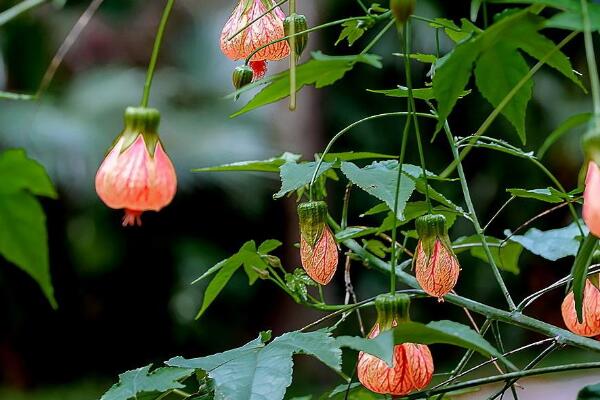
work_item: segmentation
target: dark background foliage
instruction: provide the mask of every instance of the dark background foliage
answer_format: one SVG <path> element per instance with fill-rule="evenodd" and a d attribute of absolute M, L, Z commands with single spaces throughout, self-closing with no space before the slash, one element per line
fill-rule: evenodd
<path fill-rule="evenodd" d="M 403 82 L 402 60 L 390 54 L 401 51 L 396 34 L 389 33 L 372 51 L 384 55 L 383 71 L 361 65 L 336 85 L 318 92 L 308 87 L 299 96 L 299 112 L 285 115 L 285 104 L 274 105 L 234 120 L 227 118 L 245 99 L 233 104 L 222 97 L 230 91 L 230 71 L 235 65 L 219 53 L 218 36 L 234 1 L 179 1 L 168 29 L 150 104 L 161 109 L 163 140 L 178 169 L 180 184 L 175 202 L 162 212 L 144 215 L 144 228 L 121 229 L 119 212 L 107 209 L 94 194 L 93 176 L 109 144 L 121 128 L 123 107 L 137 104 L 163 1 L 107 0 L 67 56 L 48 92 L 39 103 L 0 102 L 0 148 L 23 147 L 46 166 L 61 195 L 58 201 L 43 201 L 48 218 L 52 278 L 60 308 L 53 312 L 34 283 L 24 273 L 0 259 L 0 388 L 0 398 L 14 399 L 97 398 L 120 372 L 181 354 L 191 357 L 222 351 L 254 338 L 259 330 L 272 329 L 277 334 L 302 327 L 322 314 L 300 308 L 266 281 L 248 287 L 246 277 L 239 273 L 200 321 L 193 320 L 202 299 L 203 284 L 190 286 L 190 282 L 219 260 L 236 251 L 248 239 L 281 238 L 285 245 L 277 252 L 289 270 L 299 266 L 294 198 L 274 202 L 271 196 L 279 187 L 276 177 L 241 173 L 192 174 L 191 168 L 275 156 L 284 151 L 302 153 L 309 160 L 337 130 L 367 115 L 406 108 L 403 100 L 388 99 L 364 90 L 391 88 Z M 16 92 L 35 92 L 52 56 L 88 2 L 72 0 L 59 10 L 49 3 L 0 27 L 0 87 Z M 541 188 L 549 182 L 526 162 L 476 149 L 464 163 L 482 221 L 488 221 L 508 197 L 505 187 Z M 533 151 L 564 118 L 591 108 L 583 92 L 547 67 L 536 75 L 534 97 L 527 114 L 528 141 L 524 148 Z M 397 154 L 403 119 L 387 119 L 360 125 L 336 145 L 337 151 L 358 150 Z M 551 263 L 524 252 L 520 260 L 521 275 L 504 274 L 516 299 L 569 273 L 570 260 Z M 462 255 L 463 273 L 457 291 L 487 303 L 504 306 L 487 264 Z M 547 154 L 546 162 L 568 190 L 576 187 L 581 158 L 578 135 L 573 132 Z M 460 103 L 451 120 L 455 134 L 461 136 L 474 132 L 492 108 L 476 91 Z M 493 223 L 489 233 L 499 237 L 545 209 L 540 203 L 519 199 Z M 315 22 L 361 13 L 354 1 L 325 1 L 301 1 L 299 7 Z M 419 1 L 417 14 L 430 17 L 442 16 L 455 20 L 468 16 L 470 1 Z M 332 386 L 340 382 L 332 372 L 300 359 L 293 391 L 304 394 L 302 383 Z M 356 264 L 352 271 L 359 298 L 370 297 L 385 289 L 387 278 Z M 355 53 L 376 33 L 371 31 L 351 48 L 333 45 L 340 29 L 334 28 L 311 37 L 311 45 L 329 54 Z M 414 307 L 413 318 L 424 321 L 450 316 L 464 321 L 460 310 L 428 300 Z M 561 326 L 559 307 L 563 294 L 557 290 L 529 310 L 534 316 Z M 451 159 L 445 140 L 425 144 L 428 169 L 440 172 Z M 414 23 L 414 47 L 423 53 L 434 52 L 434 33 L 423 23 Z M 352 194 L 350 224 L 365 223 L 357 216 L 376 203 L 357 189 Z M 582 40 L 577 40 L 564 49 L 577 70 L 586 72 Z M 537 222 L 542 230 L 565 226 L 570 219 L 563 209 Z M 500 119 L 493 125 L 492 134 L 519 145 L 517 135 L 506 120 Z M 330 207 L 338 218 L 345 182 L 330 185 Z M 439 367 L 449 366 L 461 356 L 459 351 L 434 348 Z M 340 273 L 325 294 L 333 302 L 343 301 L 343 280 Z M 506 331 L 506 344 L 517 345 L 529 339 L 520 331 Z M 414 80 L 421 87 L 428 69 L 415 63 Z M 451 233 L 455 237 L 472 234 L 469 225 L 457 224 Z M 415 143 L 409 143 L 408 162 L 418 163 Z M 544 33 L 557 42 L 565 33 L 551 29 Z M 461 197 L 449 184 L 446 195 L 457 202 Z M 357 334 L 355 319 L 342 329 Z M 429 140 L 434 126 L 424 122 L 424 132 Z M 0 1 L 2 11 L 17 2 Z M 450 43 L 443 39 L 442 51 L 450 50 Z M 570 352 L 563 357 L 584 357 Z M 490 15 L 500 8 L 489 6 Z"/>

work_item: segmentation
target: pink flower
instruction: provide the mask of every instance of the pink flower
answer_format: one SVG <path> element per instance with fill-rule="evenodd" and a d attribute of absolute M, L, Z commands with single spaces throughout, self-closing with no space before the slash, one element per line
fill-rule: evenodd
<path fill-rule="evenodd" d="M 158 124 L 158 110 L 128 108 L 125 118 L 126 122 L 126 127 L 100 166 L 95 179 L 96 190 L 100 198 L 108 207 L 125 210 L 123 225 L 141 225 L 141 214 L 145 211 L 159 211 L 171 202 L 175 194 L 177 186 L 177 180 L 174 166 L 163 148 L 155 129 Z"/>
<path fill-rule="evenodd" d="M 583 218 L 587 226 L 592 234 L 600 238 L 600 169 L 595 161 L 589 161 L 586 179 L 586 185 L 584 193 L 583 214 Z"/>
<path fill-rule="evenodd" d="M 271 0 L 240 0 L 223 29 L 220 39 L 221 50 L 226 56 L 233 60 L 245 59 L 255 50 L 275 40 L 285 37 L 283 22 L 286 16 L 279 7 L 259 19 L 253 24 L 229 40 L 229 38 L 249 23 L 273 7 L 275 3 Z M 276 61 L 288 56 L 290 51 L 287 41 L 283 40 L 258 51 L 250 61 Z"/>
<path fill-rule="evenodd" d="M 338 263 L 338 250 L 334 235 L 326 225 L 323 229 L 320 239 L 312 246 L 301 236 L 300 246 L 301 252 L 301 261 L 303 267 L 311 279 L 322 285 L 327 285 L 331 280 L 335 274 Z"/>
<path fill-rule="evenodd" d="M 579 335 L 589 337 L 595 336 L 600 334 L 600 291 L 588 278 L 586 280 L 583 297 L 582 314 L 583 319 L 582 323 L 578 323 L 575 307 L 574 295 L 572 291 L 565 297 L 561 307 L 561 313 L 566 326 L 572 332 Z"/>
<path fill-rule="evenodd" d="M 267 62 L 265 61 L 251 61 L 250 60 L 249 65 L 253 72 L 253 77 L 252 81 L 254 82 L 259 80 L 262 79 L 265 75 L 267 71 Z"/>

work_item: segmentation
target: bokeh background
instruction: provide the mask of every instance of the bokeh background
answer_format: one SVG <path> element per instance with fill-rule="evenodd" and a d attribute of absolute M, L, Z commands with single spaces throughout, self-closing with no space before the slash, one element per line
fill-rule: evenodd
<path fill-rule="evenodd" d="M 235 65 L 219 52 L 218 35 L 234 4 L 234 0 L 177 1 L 166 35 L 150 103 L 162 111 L 162 139 L 178 170 L 179 188 L 175 201 L 162 212 L 145 214 L 143 228 L 122 229 L 120 212 L 105 208 L 94 192 L 93 175 L 112 140 L 121 129 L 124 107 L 139 104 L 145 71 L 164 1 L 106 0 L 67 55 L 48 91 L 39 102 L 0 101 L 0 149 L 21 147 L 46 167 L 60 193 L 59 201 L 43 200 L 48 219 L 52 278 L 60 308 L 53 312 L 32 280 L 17 268 L 0 259 L 0 400 L 96 400 L 117 378 L 118 373 L 179 355 L 190 357 L 210 354 L 238 346 L 255 337 L 260 330 L 272 329 L 275 334 L 300 328 L 323 314 L 299 307 L 269 283 L 259 281 L 250 288 L 243 273 L 238 273 L 200 321 L 194 320 L 206 284 L 189 285 L 206 270 L 235 251 L 247 240 L 281 239 L 285 245 L 277 251 L 289 271 L 298 266 L 295 199 L 272 200 L 279 185 L 278 176 L 246 173 L 191 173 L 191 169 L 237 161 L 267 159 L 289 150 L 311 160 L 335 132 L 366 115 L 405 108 L 404 102 L 369 93 L 365 90 L 392 88 L 402 83 L 402 61 L 390 53 L 401 51 L 397 36 L 390 31 L 372 51 L 384 55 L 382 71 L 360 65 L 334 86 L 318 91 L 306 87 L 299 96 L 299 111 L 289 114 L 285 104 L 272 105 L 235 119 L 228 118 L 247 98 L 234 102 L 223 98 L 231 91 L 230 76 Z M 49 2 L 0 27 L 0 89 L 23 93 L 35 92 L 55 52 L 89 1 L 69 0 L 63 5 Z M 475 149 L 465 163 L 478 213 L 487 222 L 508 197 L 506 187 L 542 188 L 550 183 L 526 161 Z M 545 67 L 536 75 L 534 97 L 527 112 L 528 142 L 523 148 L 534 151 L 554 128 L 570 115 L 591 110 L 589 97 L 553 71 Z M 377 120 L 357 127 L 336 145 L 336 151 L 359 150 L 394 154 L 398 152 L 402 119 Z M 568 274 L 571 259 L 550 263 L 524 251 L 520 260 L 521 275 L 504 274 L 516 300 Z M 467 255 L 461 256 L 463 271 L 457 292 L 503 308 L 504 304 L 487 265 Z M 551 149 L 544 161 L 568 189 L 575 188 L 582 159 L 579 143 L 581 132 L 574 130 Z M 296 357 L 295 381 L 288 395 L 317 394 L 342 382 L 337 375 L 307 358 Z M 492 108 L 475 90 L 460 106 L 451 121 L 455 135 L 464 136 L 475 131 Z M 361 13 L 356 2 L 347 0 L 300 0 L 298 9 L 308 15 L 311 24 Z M 493 223 L 489 233 L 499 237 L 545 209 L 543 204 L 519 199 Z M 458 19 L 468 17 L 470 1 L 419 0 L 418 15 Z M 334 44 L 340 28 L 332 28 L 311 36 L 310 49 L 320 48 L 327 54 L 357 53 L 376 32 L 375 28 L 352 47 Z M 387 278 L 356 263 L 351 273 L 360 300 L 385 290 Z M 466 323 L 463 313 L 454 307 L 425 300 L 413 307 L 414 320 L 451 318 Z M 528 311 L 532 315 L 560 326 L 560 290 L 546 296 Z M 440 172 L 451 158 L 445 139 L 425 145 L 429 170 Z M 414 23 L 414 47 L 418 52 L 434 53 L 434 32 L 423 22 Z M 352 193 L 350 224 L 369 223 L 358 216 L 376 202 L 356 188 Z M 439 372 L 454 365 L 463 353 L 446 346 L 433 346 Z M 565 48 L 576 70 L 587 73 L 581 36 Z M 571 350 L 555 352 L 544 364 L 598 358 L 594 355 Z M 569 225 L 569 213 L 561 210 L 537 222 L 541 230 Z M 501 117 L 488 133 L 520 145 L 512 127 Z M 505 346 L 517 346 L 538 338 L 520 330 L 504 329 Z M 339 217 L 345 181 L 329 186 L 331 210 Z M 340 272 L 325 294 L 331 302 L 344 301 L 343 277 Z M 470 226 L 459 221 L 451 232 L 454 237 L 473 234 Z M 444 194 L 462 205 L 458 186 L 444 185 Z M 414 81 L 421 87 L 428 68 L 414 64 Z M 418 163 L 415 143 L 409 143 L 408 162 Z M 358 335 L 354 318 L 339 329 Z M 551 29 L 545 34 L 558 41 L 566 32 Z M 18 2 L 0 0 L 0 12 Z M 430 139 L 433 128 L 425 121 L 422 129 Z M 272 64 L 271 72 L 285 68 L 285 62 Z M 450 50 L 450 43 L 442 37 L 442 51 Z M 363 316 L 370 325 L 374 316 L 367 311 Z"/>

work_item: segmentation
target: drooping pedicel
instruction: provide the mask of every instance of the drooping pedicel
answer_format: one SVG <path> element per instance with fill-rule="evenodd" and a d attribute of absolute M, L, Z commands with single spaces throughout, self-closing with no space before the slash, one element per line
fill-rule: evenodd
<path fill-rule="evenodd" d="M 582 323 L 578 323 L 575 307 L 574 295 L 572 291 L 566 296 L 562 304 L 561 309 L 562 316 L 566 326 L 572 332 L 579 335 L 589 337 L 595 336 L 600 334 L 600 290 L 594 285 L 590 279 L 586 279 L 583 297 L 582 316 L 583 318 Z"/>
<path fill-rule="evenodd" d="M 358 358 L 357 372 L 360 383 L 371 391 L 382 394 L 389 394 L 395 396 L 403 396 L 426 387 L 432 379 L 434 368 L 432 356 L 428 346 L 420 344 L 408 343 L 394 345 L 392 368 L 384 361 L 372 355 L 360 352 Z M 410 320 L 408 312 L 409 298 L 405 295 L 393 295 L 387 294 L 378 296 L 376 303 L 378 317 L 376 322 L 368 336 L 370 338 L 374 338 L 382 332 L 393 328 L 399 324 Z"/>
<path fill-rule="evenodd" d="M 443 296 L 452 291 L 458 280 L 460 269 L 460 265 L 458 260 L 452 249 L 448 235 L 444 216 L 431 214 L 420 217 L 416 221 L 416 227 L 419 238 L 414 257 L 413 262 L 416 278 L 423 290 L 430 295 L 437 298 L 441 301 Z"/>
<path fill-rule="evenodd" d="M 329 283 L 333 277 L 336 271 L 338 263 L 338 249 L 335 237 L 326 223 L 327 207 L 323 201 L 312 202 L 301 203 L 298 207 L 298 211 L 300 230 L 300 241 L 301 259 L 302 265 L 308 275 L 316 282 L 325 285 Z"/>
<path fill-rule="evenodd" d="M 125 113 L 125 129 L 115 140 L 107 155 L 98 170 L 95 179 L 95 184 L 97 193 L 103 202 L 109 207 L 116 209 L 124 209 L 125 215 L 123 225 L 141 225 L 141 214 L 146 211 L 159 211 L 171 202 L 176 192 L 177 186 L 177 178 L 173 164 L 164 150 L 157 131 L 161 116 L 157 110 L 148 108 L 138 108 L 128 107 Z"/>

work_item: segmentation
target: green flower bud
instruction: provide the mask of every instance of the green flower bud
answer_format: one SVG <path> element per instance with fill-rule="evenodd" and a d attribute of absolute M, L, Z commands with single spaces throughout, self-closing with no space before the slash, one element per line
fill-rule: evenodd
<path fill-rule="evenodd" d="M 294 24 L 294 32 L 297 33 L 302 32 L 308 29 L 307 18 L 303 15 L 293 14 L 284 19 L 284 30 L 285 36 L 290 36 L 290 27 L 293 22 Z M 295 50 L 297 57 L 300 57 L 306 47 L 308 40 L 308 33 L 303 33 L 303 34 L 295 36 Z M 290 39 L 287 40 L 290 42 Z"/>
<path fill-rule="evenodd" d="M 413 13 L 415 8 L 416 0 L 390 0 L 390 7 L 389 7 L 397 22 L 401 24 L 405 23 Z"/>
<path fill-rule="evenodd" d="M 327 206 L 324 201 L 308 202 L 299 204 L 297 211 L 298 211 L 299 221 L 301 234 L 304 240 L 313 248 L 320 239 L 326 226 Z"/>
<path fill-rule="evenodd" d="M 244 66 L 239 66 L 235 68 L 232 76 L 232 82 L 235 89 L 238 90 L 247 85 L 251 83 L 253 79 L 253 70 L 247 65 L 242 65 Z"/>
<path fill-rule="evenodd" d="M 380 331 L 383 331 L 391 329 L 399 323 L 410 321 L 409 309 L 410 305 L 410 296 L 403 294 L 388 294 L 390 293 L 377 296 L 375 300 L 375 305 L 377 312 L 377 322 L 379 325 Z"/>

